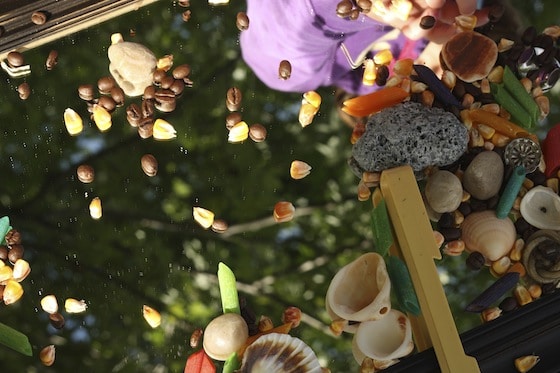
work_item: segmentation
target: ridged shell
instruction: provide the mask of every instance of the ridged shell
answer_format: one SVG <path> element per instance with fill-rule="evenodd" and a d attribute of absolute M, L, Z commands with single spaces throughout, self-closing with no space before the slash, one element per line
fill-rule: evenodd
<path fill-rule="evenodd" d="M 528 191 L 521 200 L 520 209 L 521 214 L 526 221 L 533 226 L 540 229 L 560 230 L 560 196 L 558 195 L 550 188 L 542 186 L 536 186 Z"/>
<path fill-rule="evenodd" d="M 352 352 L 359 365 L 365 357 L 369 357 L 375 360 L 386 361 L 401 358 L 411 353 L 414 347 L 412 336 L 412 329 L 410 321 L 402 312 L 392 309 L 387 315 L 378 320 L 362 322 L 358 328 L 353 340 Z"/>
<path fill-rule="evenodd" d="M 312 349 L 301 340 L 288 334 L 270 333 L 260 337 L 247 348 L 244 353 L 241 368 L 237 371 L 240 373 L 254 373 L 258 372 L 275 373 L 290 373 L 294 372 L 321 373 L 322 369 L 316 356 Z"/>
<path fill-rule="evenodd" d="M 352 321 L 366 321 L 380 319 L 391 309 L 390 296 L 390 281 L 384 260 L 379 254 L 371 252 L 363 255 L 339 270 L 332 280 L 327 291 L 326 304 L 327 311 L 333 320 L 342 319 Z"/>
<path fill-rule="evenodd" d="M 462 239 L 465 243 L 466 249 L 471 252 L 476 251 L 484 255 L 487 261 L 495 261 L 508 253 L 515 242 L 516 236 L 516 231 L 513 223 L 509 218 L 499 219 L 494 210 L 486 210 L 488 211 L 475 212 L 468 215 L 461 226 L 462 230 Z"/>

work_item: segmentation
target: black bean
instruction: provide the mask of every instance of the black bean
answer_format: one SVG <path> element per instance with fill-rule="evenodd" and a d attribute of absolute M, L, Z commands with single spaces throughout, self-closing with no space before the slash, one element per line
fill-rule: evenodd
<path fill-rule="evenodd" d="M 479 252 L 475 251 L 471 253 L 470 253 L 466 260 L 467 267 L 470 269 L 474 270 L 478 270 L 482 268 L 485 264 L 485 260 L 484 255 Z"/>
<path fill-rule="evenodd" d="M 509 297 L 505 297 L 499 304 L 498 307 L 504 312 L 509 312 L 514 310 L 518 308 L 518 304 L 516 299 L 511 296 L 507 296 Z"/>
<path fill-rule="evenodd" d="M 455 223 L 453 214 L 449 213 L 451 212 L 445 212 L 447 213 L 442 213 L 439 220 L 438 221 L 437 225 L 438 229 L 445 228 L 449 228 L 454 227 Z"/>
<path fill-rule="evenodd" d="M 458 211 L 465 217 L 469 215 L 472 211 L 470 204 L 466 202 L 461 202 L 461 203 L 458 208 Z"/>
<path fill-rule="evenodd" d="M 436 21 L 435 17 L 427 15 L 428 16 L 423 16 L 420 21 L 420 27 L 425 30 L 427 30 L 433 28 L 435 25 Z"/>

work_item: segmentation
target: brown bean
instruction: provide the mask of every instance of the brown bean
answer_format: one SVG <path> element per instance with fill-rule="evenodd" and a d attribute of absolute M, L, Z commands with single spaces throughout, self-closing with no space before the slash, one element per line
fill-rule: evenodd
<path fill-rule="evenodd" d="M 166 73 L 164 70 L 160 69 L 156 69 L 153 74 L 153 82 L 157 85 L 159 85 L 162 80 L 166 75 Z"/>
<path fill-rule="evenodd" d="M 161 89 L 156 91 L 155 96 L 155 108 L 163 112 L 170 112 L 175 110 L 176 105 L 176 101 L 175 94 L 171 90 L 167 89 Z"/>
<path fill-rule="evenodd" d="M 58 52 L 55 50 L 51 50 L 47 57 L 45 64 L 47 70 L 49 71 L 51 70 L 57 65 L 58 61 Z"/>
<path fill-rule="evenodd" d="M 172 76 L 176 79 L 183 79 L 189 76 L 191 71 L 190 65 L 186 64 L 182 64 L 174 68 L 172 72 Z"/>
<path fill-rule="evenodd" d="M 116 107 L 116 103 L 114 99 L 110 96 L 101 96 L 98 101 L 98 105 L 110 112 L 114 111 Z"/>
<path fill-rule="evenodd" d="M 124 92 L 121 87 L 116 86 L 111 89 L 110 94 L 112 98 L 115 102 L 118 107 L 122 106 L 123 105 L 125 100 L 125 96 Z"/>
<path fill-rule="evenodd" d="M 229 131 L 235 124 L 239 123 L 242 119 L 242 117 L 240 113 L 238 112 L 231 112 L 226 118 L 226 127 Z"/>
<path fill-rule="evenodd" d="M 26 82 L 24 82 L 19 85 L 17 89 L 20 99 L 25 100 L 29 98 L 31 91 L 29 84 Z"/>
<path fill-rule="evenodd" d="M 179 96 L 184 91 L 185 85 L 184 81 L 179 79 L 175 79 L 173 83 L 169 88 L 176 96 Z"/>
<path fill-rule="evenodd" d="M 15 67 L 19 67 L 23 65 L 24 63 L 24 59 L 23 55 L 19 52 L 15 51 L 12 51 L 8 53 L 7 57 L 7 61 L 10 66 Z"/>
<path fill-rule="evenodd" d="M 127 118 L 128 121 L 131 126 L 136 127 L 139 125 L 142 119 L 142 110 L 137 104 L 133 103 L 128 106 L 126 110 Z"/>
<path fill-rule="evenodd" d="M 0 260 L 4 260 L 8 259 L 8 248 L 5 246 L 0 246 Z"/>
<path fill-rule="evenodd" d="M 23 258 L 24 253 L 24 249 L 23 245 L 19 244 L 14 244 L 16 245 L 11 245 L 8 254 L 8 259 L 12 264 L 16 262 L 19 259 Z"/>
<path fill-rule="evenodd" d="M 179 0 L 178 3 L 179 6 L 184 7 L 189 7 L 190 5 L 190 0 Z"/>
<path fill-rule="evenodd" d="M 98 88 L 100 93 L 103 94 L 109 94 L 110 90 L 117 84 L 112 76 L 104 76 L 98 80 Z"/>
<path fill-rule="evenodd" d="M 289 79 L 291 75 L 292 69 L 291 63 L 287 60 L 282 60 L 279 65 L 279 69 L 278 73 L 280 78 L 284 80 L 285 80 Z"/>
<path fill-rule="evenodd" d="M 49 319 L 52 326 L 57 329 L 61 329 L 63 328 L 65 324 L 65 320 L 62 314 L 61 314 L 57 312 L 49 315 Z"/>
<path fill-rule="evenodd" d="M 83 84 L 78 87 L 78 94 L 80 98 L 86 101 L 90 101 L 93 100 L 94 96 L 94 89 L 93 85 L 89 84 Z"/>
<path fill-rule="evenodd" d="M 229 111 L 237 111 L 240 109 L 242 98 L 242 94 L 238 87 L 232 87 L 230 88 L 229 88 L 226 94 L 226 106 Z"/>
<path fill-rule="evenodd" d="M 145 118 L 140 121 L 140 122 L 137 129 L 138 133 L 141 138 L 146 139 L 152 136 L 153 134 L 153 128 L 154 122 L 152 118 Z"/>
<path fill-rule="evenodd" d="M 425 30 L 427 30 L 433 28 L 435 25 L 436 21 L 435 17 L 427 15 L 428 16 L 423 16 L 420 21 L 420 27 Z"/>
<path fill-rule="evenodd" d="M 160 84 L 161 88 L 165 89 L 169 89 L 174 82 L 175 80 L 172 76 L 166 75 L 165 78 L 164 76 L 160 82 Z"/>
<path fill-rule="evenodd" d="M 191 16 L 191 10 L 186 10 L 186 11 L 182 13 L 182 19 L 184 22 L 188 22 L 190 20 Z"/>
<path fill-rule="evenodd" d="M 265 127 L 263 125 L 256 123 L 258 124 L 254 124 L 249 127 L 249 136 L 253 141 L 257 142 L 261 142 L 265 140 L 267 135 L 267 131 Z"/>
<path fill-rule="evenodd" d="M 146 154 L 142 156 L 141 161 L 141 165 L 142 169 L 147 176 L 152 177 L 156 175 L 158 170 L 158 163 L 156 158 L 151 154 Z"/>
<path fill-rule="evenodd" d="M 249 19 L 246 13 L 242 12 L 238 12 L 236 18 L 236 24 L 237 28 L 241 31 L 247 30 L 249 27 Z"/>
<path fill-rule="evenodd" d="M 48 16 L 46 12 L 42 11 L 37 11 L 33 13 L 32 12 L 31 18 L 32 22 L 37 25 L 41 25 L 45 24 L 48 18 Z"/>
<path fill-rule="evenodd" d="M 81 165 L 77 167 L 76 173 L 79 181 L 83 183 L 92 183 L 95 177 L 95 172 L 92 166 L 84 164 Z"/>
<path fill-rule="evenodd" d="M 154 114 L 154 109 L 155 105 L 154 104 L 154 100 L 143 100 L 142 103 L 141 107 L 142 111 L 142 116 L 145 118 L 152 118 Z"/>
<path fill-rule="evenodd" d="M 146 87 L 143 94 L 143 99 L 146 100 L 150 99 L 154 99 L 155 97 L 156 88 L 152 85 Z"/>

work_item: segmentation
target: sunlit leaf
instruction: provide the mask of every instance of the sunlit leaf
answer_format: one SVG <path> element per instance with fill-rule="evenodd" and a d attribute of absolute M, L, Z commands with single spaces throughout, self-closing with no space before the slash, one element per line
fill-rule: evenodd
<path fill-rule="evenodd" d="M 6 346 L 11 348 L 16 351 L 27 356 L 32 356 L 32 349 L 29 341 L 27 336 L 20 332 L 4 324 L 0 323 L 0 342 Z"/>
<path fill-rule="evenodd" d="M 225 313 L 229 313 L 231 312 L 240 314 L 240 309 L 235 277 L 231 269 L 226 265 L 221 262 L 218 265 L 218 278 L 221 298 L 223 311 Z"/>

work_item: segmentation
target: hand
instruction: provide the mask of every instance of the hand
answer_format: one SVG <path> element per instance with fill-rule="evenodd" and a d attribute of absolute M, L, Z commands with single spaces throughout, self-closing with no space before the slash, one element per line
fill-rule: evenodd
<path fill-rule="evenodd" d="M 379 6 L 373 6 L 367 15 L 376 20 L 399 29 L 409 38 L 414 40 L 425 38 L 435 43 L 442 44 L 458 32 L 454 24 L 456 16 L 474 14 L 477 18 L 477 27 L 482 25 L 488 22 L 488 17 L 489 9 L 485 8 L 480 10 L 476 10 L 476 0 L 414 0 L 410 1 L 406 0 L 379 0 L 376 2 Z M 436 20 L 435 26 L 427 30 L 420 27 L 420 20 L 425 16 L 433 16 Z M 398 12 L 399 5 L 406 5 L 409 1 L 412 7 L 407 18 L 403 19 L 402 15 Z"/>

